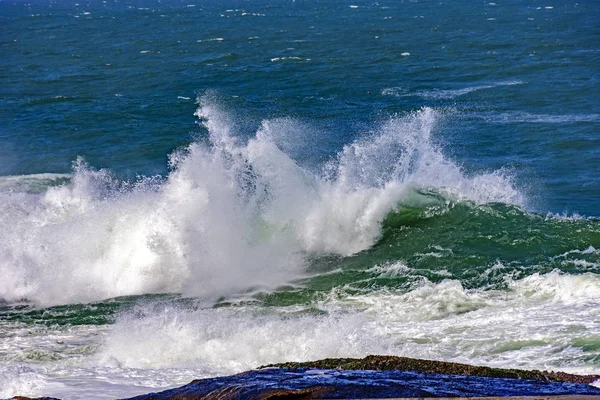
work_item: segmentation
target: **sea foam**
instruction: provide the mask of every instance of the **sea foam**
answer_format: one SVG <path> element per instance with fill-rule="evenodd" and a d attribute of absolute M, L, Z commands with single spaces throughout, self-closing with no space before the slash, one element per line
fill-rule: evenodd
<path fill-rule="evenodd" d="M 360 357 L 370 354 L 388 354 L 503 367 L 563 370 L 580 373 L 594 373 L 595 366 L 585 347 L 597 343 L 591 339 L 600 333 L 598 299 L 600 281 L 596 275 L 586 274 L 578 277 L 552 272 L 509 282 L 509 290 L 466 289 L 459 281 L 448 279 L 436 284 L 425 280 L 408 292 L 398 292 L 386 289 L 360 294 L 350 294 L 343 288 L 336 288 L 323 300 L 307 306 L 263 308 L 250 305 L 236 307 L 193 309 L 144 305 L 131 312 L 122 314 L 98 353 L 99 362 L 131 368 L 197 368 L 203 376 L 238 372 L 273 362 L 313 360 L 328 357 Z M 581 282 L 587 282 L 581 291 Z"/>

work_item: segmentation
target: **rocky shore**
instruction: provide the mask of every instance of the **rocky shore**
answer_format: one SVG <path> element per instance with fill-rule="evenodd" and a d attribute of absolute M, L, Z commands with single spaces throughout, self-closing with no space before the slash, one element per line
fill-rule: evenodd
<path fill-rule="evenodd" d="M 390 356 L 368 356 L 362 359 L 345 358 L 327 359 L 309 362 L 292 362 L 269 365 L 261 368 L 274 367 L 292 369 L 307 368 L 353 370 L 371 370 L 382 371 L 391 370 L 414 371 L 443 374 L 501 378 L 509 378 L 558 382 L 565 382 L 590 384 L 600 379 L 600 375 L 578 375 L 561 372 L 494 368 L 457 363 Z"/>
<path fill-rule="evenodd" d="M 425 398 L 501 398 L 523 399 L 527 398 L 565 400 L 600 399 L 600 388 L 589 385 L 600 379 L 600 375 L 576 375 L 559 372 L 491 368 L 456 363 L 387 356 L 369 356 L 362 359 L 327 359 L 310 362 L 294 362 L 264 366 L 254 370 L 230 376 L 196 380 L 179 388 L 137 396 L 128 400 L 193 400 L 197 399 L 222 400 L 328 399 Z M 14 400 L 24 400 L 24 397 L 15 397 Z"/>

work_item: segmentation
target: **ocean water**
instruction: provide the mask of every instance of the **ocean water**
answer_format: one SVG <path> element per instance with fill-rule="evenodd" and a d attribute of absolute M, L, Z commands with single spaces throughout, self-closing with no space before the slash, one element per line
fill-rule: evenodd
<path fill-rule="evenodd" d="M 104 0 L 0 0 L 0 398 L 18 395 L 97 399 L 131 396 L 181 385 L 198 378 L 230 374 L 276 362 L 387 354 L 502 367 L 546 369 L 600 374 L 600 2 L 532 1 L 209 0 Z"/>

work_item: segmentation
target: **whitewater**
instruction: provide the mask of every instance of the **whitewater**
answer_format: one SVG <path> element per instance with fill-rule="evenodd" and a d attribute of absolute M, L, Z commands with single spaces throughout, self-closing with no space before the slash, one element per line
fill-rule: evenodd
<path fill-rule="evenodd" d="M 574 277 L 555 268 L 550 271 L 536 270 L 523 278 L 500 261 L 478 267 L 483 284 L 474 285 L 446 268 L 431 268 L 432 280 L 405 260 L 363 261 L 361 267 L 343 265 L 385 241 L 386 220 L 407 210 L 419 210 L 424 221 L 462 207 L 473 213 L 497 213 L 494 203 L 509 207 L 502 219 L 520 212 L 523 218 L 540 218 L 542 224 L 579 225 L 597 234 L 599 222 L 528 214 L 525 197 L 513 186 L 511 174 L 503 169 L 469 176 L 436 146 L 434 132 L 445 116 L 431 107 L 392 117 L 361 136 L 319 167 L 305 166 L 297 155 L 308 144 L 297 140 L 304 124 L 289 117 L 264 121 L 249 139 L 237 133 L 232 118 L 209 94 L 200 98 L 196 116 L 210 134 L 169 156 L 170 174 L 121 182 L 108 170 L 94 168 L 81 159 L 75 160 L 72 174 L 11 177 L 2 180 L 0 291 L 2 299 L 2 397 L 17 394 L 110 398 L 179 385 L 195 378 L 234 373 L 279 361 L 389 354 L 498 366 L 565 370 L 582 373 L 597 371 L 594 353 L 598 347 L 600 281 L 594 273 L 600 253 L 595 247 L 574 248 L 559 257 L 588 271 Z M 429 252 L 410 255 L 422 259 L 453 257 L 454 250 L 434 241 L 428 244 Z M 417 229 L 408 221 L 395 230 Z"/>

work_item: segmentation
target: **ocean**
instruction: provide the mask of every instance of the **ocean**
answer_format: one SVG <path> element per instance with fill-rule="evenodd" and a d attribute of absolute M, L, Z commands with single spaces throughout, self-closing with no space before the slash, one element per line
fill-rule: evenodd
<path fill-rule="evenodd" d="M 595 1 L 337 0 L 0 0 L 0 398 L 18 395 L 97 399 L 124 397 L 179 386 L 195 379 L 236 373 L 270 363 L 385 354 L 502 367 L 600 373 L 600 3 Z"/>

